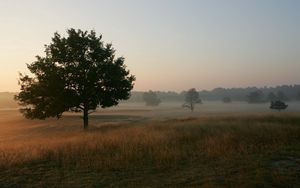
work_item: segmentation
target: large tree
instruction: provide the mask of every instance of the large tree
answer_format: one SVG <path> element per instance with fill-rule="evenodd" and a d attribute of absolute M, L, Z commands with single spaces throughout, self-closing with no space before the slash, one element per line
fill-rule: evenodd
<path fill-rule="evenodd" d="M 51 43 L 45 46 L 45 57 L 37 56 L 37 61 L 26 65 L 33 76 L 20 74 L 20 78 L 19 83 L 21 87 L 21 91 L 15 97 L 23 107 L 21 111 L 26 118 L 35 119 L 44 119 L 50 117 L 55 117 L 60 118 L 63 112 L 68 111 L 83 112 L 84 128 L 88 128 L 88 114 L 93 111 L 99 106 L 103 108 L 112 106 L 118 104 L 119 100 L 124 100 L 129 98 L 135 77 L 130 74 L 125 65 L 123 57 L 115 58 L 115 51 L 111 44 L 105 44 L 102 40 L 102 36 L 97 36 L 95 31 L 87 31 L 68 29 L 66 38 L 57 33 L 55 33 Z"/>

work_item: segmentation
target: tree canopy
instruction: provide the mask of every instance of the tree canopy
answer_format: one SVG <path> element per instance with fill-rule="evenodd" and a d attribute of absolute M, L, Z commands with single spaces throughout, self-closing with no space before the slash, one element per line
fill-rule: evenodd
<path fill-rule="evenodd" d="M 199 104 L 199 103 L 201 104 L 202 102 L 200 98 L 199 92 L 197 92 L 195 88 L 192 88 L 188 90 L 185 95 L 185 102 L 187 102 L 183 104 L 183 107 L 187 107 L 188 108 L 192 111 L 194 111 L 195 105 L 195 104 Z"/>
<path fill-rule="evenodd" d="M 63 112 L 68 111 L 83 112 L 84 128 L 88 128 L 88 114 L 99 106 L 103 108 L 112 106 L 118 104 L 119 100 L 124 100 L 129 98 L 135 78 L 126 68 L 123 57 L 115 58 L 115 51 L 111 44 L 105 44 L 102 40 L 102 35 L 98 36 L 95 31 L 86 31 L 70 29 L 67 32 L 67 37 L 62 36 L 56 32 L 50 44 L 45 46 L 45 57 L 36 56 L 37 60 L 27 66 L 33 76 L 21 74 L 19 82 L 21 89 L 20 93 L 14 97 L 24 106 L 21 110 L 26 118 L 35 119 L 44 119 L 50 117 L 55 117 L 60 118 Z"/>

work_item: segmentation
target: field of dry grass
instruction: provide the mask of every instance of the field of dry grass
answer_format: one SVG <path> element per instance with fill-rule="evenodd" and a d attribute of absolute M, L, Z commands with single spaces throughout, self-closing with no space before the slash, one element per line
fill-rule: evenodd
<path fill-rule="evenodd" d="M 227 114 L 192 116 L 154 120 L 126 114 L 105 112 L 103 116 L 92 116 L 90 130 L 82 131 L 82 121 L 77 116 L 67 115 L 60 120 L 50 119 L 45 121 L 33 120 L 35 121 L 26 120 L 15 111 L 0 111 L 0 187 L 200 187 L 300 187 L 300 114 L 294 113 Z"/>

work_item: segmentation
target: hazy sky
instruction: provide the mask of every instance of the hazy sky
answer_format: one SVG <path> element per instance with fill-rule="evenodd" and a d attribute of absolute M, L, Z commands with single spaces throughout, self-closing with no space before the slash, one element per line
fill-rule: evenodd
<path fill-rule="evenodd" d="M 103 40 L 113 44 L 117 51 L 117 55 L 124 56 L 126 65 L 137 78 L 134 90 L 173 90 L 180 91 L 194 87 L 200 90 L 220 87 L 271 86 L 285 84 L 300 84 L 300 0 L 209 0 L 205 1 L 197 0 L 98 0 L 4 0 L 0 0 L 0 21 L 1 25 L 0 46 L 0 91 L 18 91 L 19 87 L 17 84 L 18 72 L 28 72 L 25 65 L 34 61 L 36 55 L 44 55 L 44 44 L 48 44 L 55 30 L 64 35 L 67 28 L 79 28 L 83 30 L 95 30 L 103 35 Z"/>

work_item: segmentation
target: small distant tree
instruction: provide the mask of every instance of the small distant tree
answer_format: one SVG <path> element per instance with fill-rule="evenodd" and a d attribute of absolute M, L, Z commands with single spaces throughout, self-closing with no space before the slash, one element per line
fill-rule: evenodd
<path fill-rule="evenodd" d="M 250 92 L 248 96 L 247 96 L 248 98 L 248 102 L 251 103 L 260 103 L 265 102 L 264 99 L 264 95 L 262 91 L 260 90 L 255 90 L 257 91 Z"/>
<path fill-rule="evenodd" d="M 147 106 L 158 106 L 161 102 L 161 101 L 158 97 L 156 93 L 150 90 L 151 91 L 145 92 L 143 94 L 143 99 L 145 102 Z"/>
<path fill-rule="evenodd" d="M 184 102 L 183 107 L 189 108 L 191 111 L 195 111 L 194 110 L 196 104 L 201 104 L 202 102 L 200 98 L 200 96 L 198 92 L 197 92 L 195 88 L 192 88 L 188 90 L 185 94 L 185 104 Z"/>
<path fill-rule="evenodd" d="M 225 103 L 231 103 L 232 101 L 230 97 L 226 96 L 227 97 L 223 97 L 222 101 Z"/>
<path fill-rule="evenodd" d="M 44 119 L 50 117 L 55 117 L 60 118 L 63 112 L 68 111 L 79 112 L 83 112 L 83 118 L 84 128 L 88 128 L 88 115 L 92 112 L 99 106 L 103 108 L 112 106 L 118 104 L 119 100 L 124 100 L 129 98 L 135 77 L 130 74 L 125 65 L 123 57 L 116 58 L 114 49 L 111 44 L 104 44 L 102 41 L 102 36 L 97 36 L 95 31 L 86 31 L 71 29 L 67 31 L 68 37 L 62 37 L 59 33 L 55 33 L 51 43 L 45 46 L 45 57 L 37 56 L 37 60 L 27 66 L 32 75 L 20 75 L 19 83 L 21 87 L 21 92 L 14 97 L 24 106 L 21 111 L 26 118 L 35 119 Z"/>
<path fill-rule="evenodd" d="M 279 100 L 276 101 L 271 101 L 271 103 L 270 108 L 273 109 L 280 111 L 285 109 L 289 106 L 283 102 Z"/>

